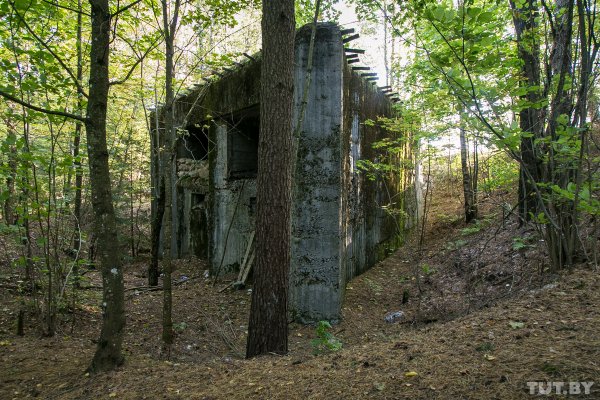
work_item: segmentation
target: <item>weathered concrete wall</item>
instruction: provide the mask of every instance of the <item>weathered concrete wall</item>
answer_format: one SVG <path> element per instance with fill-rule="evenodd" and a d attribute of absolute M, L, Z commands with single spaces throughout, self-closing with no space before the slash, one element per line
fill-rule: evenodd
<path fill-rule="evenodd" d="M 391 202 L 391 197 L 396 195 L 397 189 L 385 176 L 374 179 L 368 179 L 365 172 L 360 169 L 357 160 L 383 161 L 381 155 L 373 149 L 373 144 L 389 136 L 389 132 L 376 123 L 379 117 L 392 117 L 391 103 L 377 86 L 363 79 L 346 64 L 344 71 L 344 100 L 343 104 L 344 122 L 344 158 L 343 176 L 344 196 L 342 200 L 343 218 L 343 229 L 345 240 L 344 262 L 347 281 L 371 267 L 381 258 L 381 247 L 394 240 L 398 234 L 394 220 L 381 207 Z M 375 124 L 364 124 L 372 120 Z"/>
<path fill-rule="evenodd" d="M 392 109 L 391 103 L 384 94 L 376 85 L 365 80 L 346 63 L 344 70 L 344 88 L 343 115 L 344 125 L 342 142 L 344 155 L 342 183 L 344 188 L 342 202 L 342 231 L 345 238 L 344 270 L 346 282 L 363 272 L 388 255 L 402 243 L 407 230 L 415 224 L 418 200 L 415 190 L 420 187 L 415 179 L 415 157 L 414 150 L 416 146 L 406 132 L 396 132 L 386 129 L 380 118 L 399 117 Z M 375 162 L 387 163 L 396 166 L 386 173 L 373 174 L 359 167 L 357 160 L 369 160 Z M 385 139 L 397 142 L 396 149 L 388 151 L 374 148 L 375 144 Z"/>
<path fill-rule="evenodd" d="M 359 165 L 359 160 L 384 161 L 390 156 L 372 148 L 375 143 L 393 135 L 400 137 L 404 134 L 389 132 L 376 122 L 381 117 L 391 117 L 393 113 L 390 101 L 377 86 L 365 80 L 346 63 L 339 28 L 332 24 L 321 24 L 317 32 L 313 70 L 305 119 L 302 126 L 296 170 L 294 200 L 292 261 L 290 275 L 290 309 L 294 318 L 305 322 L 339 319 L 347 281 L 371 267 L 399 245 L 405 228 L 409 228 L 411 218 L 395 218 L 383 208 L 402 209 L 411 201 L 414 184 L 413 173 L 399 171 L 400 177 L 387 174 L 369 180 Z M 310 29 L 303 29 L 298 32 L 296 55 L 296 108 L 298 111 L 304 85 Z M 411 158 L 411 144 L 408 140 L 405 157 Z M 365 124 L 371 120 L 376 124 Z"/>
<path fill-rule="evenodd" d="M 292 253 L 290 277 L 290 309 L 294 318 L 304 321 L 313 321 L 323 319 L 338 320 L 343 294 L 344 279 L 341 272 L 340 243 L 342 235 L 340 230 L 341 174 L 341 141 L 343 66 L 344 56 L 339 27 L 333 24 L 321 24 L 317 31 L 312 78 L 310 84 L 307 107 L 301 130 L 296 168 L 292 225 Z M 310 28 L 298 31 L 296 44 L 295 93 L 297 113 L 303 94 L 310 37 Z"/>
<path fill-rule="evenodd" d="M 252 178 L 246 179 L 230 179 L 227 175 L 230 152 L 228 148 L 229 136 L 232 132 L 225 121 L 215 122 L 214 132 L 211 136 L 214 146 L 211 150 L 210 164 L 211 176 L 210 208 L 211 214 L 209 229 L 210 234 L 209 257 L 212 272 L 230 272 L 236 270 L 241 264 L 252 233 L 255 228 L 255 218 L 256 180 Z"/>
<path fill-rule="evenodd" d="M 196 255 L 204 255 L 208 257 L 213 270 L 219 267 L 224 248 L 226 250 L 222 265 L 222 272 L 231 271 L 238 266 L 245 250 L 248 235 L 254 228 L 254 220 L 249 211 L 251 198 L 256 196 L 255 184 L 251 178 L 246 184 L 241 181 L 213 180 L 212 171 L 218 171 L 221 166 L 226 166 L 220 158 L 217 162 L 217 154 L 227 160 L 227 146 L 229 131 L 226 127 L 236 122 L 231 119 L 233 113 L 239 114 L 244 110 L 254 107 L 259 103 L 260 73 L 260 62 L 247 62 L 223 79 L 201 87 L 177 99 L 175 104 L 176 124 L 182 128 L 203 126 L 211 140 L 207 142 L 210 174 L 208 195 L 204 206 L 208 215 L 207 226 L 194 226 L 190 224 L 193 204 L 188 210 L 186 201 L 199 192 L 197 188 L 181 187 L 178 191 L 178 211 L 176 230 L 179 234 L 179 256 Z M 177 153 L 178 157 L 190 157 L 191 138 L 183 135 L 178 138 Z M 231 229 L 229 225 L 233 216 L 233 210 L 240 192 L 242 196 Z M 208 247 L 205 251 L 193 246 L 194 242 Z M 194 216 L 197 221 L 203 221 L 202 214 Z M 230 230 L 226 247 L 225 240 L 227 230 Z M 219 147 L 223 148 L 225 153 L 219 152 Z"/>
<path fill-rule="evenodd" d="M 220 118 L 226 118 L 231 114 L 255 106 L 259 104 L 260 84 L 260 57 L 256 62 L 248 61 L 221 79 L 208 85 L 204 85 L 177 99 L 175 104 L 176 122 L 183 127 L 191 125 L 203 125 Z"/>

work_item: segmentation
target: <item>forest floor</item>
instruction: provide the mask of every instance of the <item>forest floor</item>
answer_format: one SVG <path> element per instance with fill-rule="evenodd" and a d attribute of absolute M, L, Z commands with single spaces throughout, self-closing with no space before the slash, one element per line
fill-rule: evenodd
<path fill-rule="evenodd" d="M 514 216 L 505 217 L 508 194 L 497 194 L 482 201 L 482 218 L 478 224 L 467 226 L 462 222 L 459 193 L 440 188 L 434 196 L 421 252 L 415 236 L 394 254 L 348 284 L 343 309 L 343 320 L 330 330 L 344 345 L 339 351 L 314 354 L 315 327 L 291 324 L 289 338 L 290 354 L 243 360 L 250 300 L 249 290 L 222 290 L 233 277 L 225 277 L 215 284 L 203 274 L 206 266 L 197 260 L 177 261 L 174 275 L 173 312 L 176 336 L 169 355 L 160 349 L 162 292 L 145 289 L 144 271 L 148 261 L 141 260 L 126 266 L 127 329 L 124 345 L 126 363 L 115 372 L 90 377 L 85 371 L 92 356 L 100 325 L 100 279 L 96 270 L 87 274 L 89 289 L 78 291 L 76 306 L 63 315 L 55 337 L 41 337 L 38 321 L 27 313 L 25 337 L 15 336 L 15 320 L 22 303 L 32 299 L 15 296 L 8 283 L 0 287 L 0 399 L 42 398 L 47 399 L 215 399 L 253 398 L 268 399 L 352 399 L 365 398 L 390 399 L 532 399 L 527 382 L 594 382 L 591 393 L 571 397 L 600 399 L 600 278 L 592 264 L 581 264 L 559 275 L 549 274 L 543 243 L 535 231 L 517 228 Z M 385 315 L 400 310 L 404 316 L 394 323 L 385 322 Z M 5 266 L 1 268 L 3 282 L 11 282 Z M 549 398 L 563 398 L 568 396 L 552 394 Z"/>

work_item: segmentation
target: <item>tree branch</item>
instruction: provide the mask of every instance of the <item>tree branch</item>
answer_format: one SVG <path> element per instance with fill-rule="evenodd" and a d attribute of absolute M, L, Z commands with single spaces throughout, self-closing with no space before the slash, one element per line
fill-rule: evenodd
<path fill-rule="evenodd" d="M 176 1 L 174 7 L 173 17 L 170 23 L 169 33 L 173 38 L 175 34 L 174 32 L 176 31 L 179 17 L 179 11 L 181 2 L 180 1 Z"/>
<path fill-rule="evenodd" d="M 112 81 L 108 84 L 111 86 L 125 83 L 131 76 L 134 71 L 138 65 L 142 62 L 151 51 L 157 48 L 160 43 L 160 41 L 158 40 L 151 45 L 150 45 L 142 55 L 138 57 L 136 61 L 131 67 L 127 74 L 126 74 L 124 78 L 116 81 Z"/>
<path fill-rule="evenodd" d="M 34 37 L 36 41 L 46 49 L 63 68 L 68 74 L 72 79 L 76 86 L 78 92 L 85 97 L 88 98 L 88 96 L 79 82 L 75 75 L 62 59 L 53 51 L 47 43 L 38 36 L 25 20 L 24 16 L 21 15 L 17 10 L 14 4 L 14 0 L 10 2 L 12 8 L 14 12 L 30 34 Z"/>
<path fill-rule="evenodd" d="M 547 15 L 549 24 L 550 26 L 551 33 L 553 38 L 556 37 L 556 31 L 554 25 L 553 17 L 552 12 L 547 4 L 545 0 L 541 0 L 541 3 Z"/>
<path fill-rule="evenodd" d="M 62 5 L 58 4 L 58 2 L 54 2 L 49 0 L 41 0 L 45 3 L 53 6 L 59 8 L 70 11 L 75 13 L 84 15 L 88 17 L 92 16 L 91 15 L 82 11 L 75 9 Z"/>
<path fill-rule="evenodd" d="M 111 13 L 111 18 L 112 18 L 124 12 L 133 7 L 142 1 L 143 0 L 137 0 L 132 3 L 128 5 L 123 7 L 124 8 L 119 9 L 112 14 Z"/>
<path fill-rule="evenodd" d="M 73 119 L 84 123 L 87 122 L 87 118 L 70 113 L 61 111 L 51 110 L 36 106 L 22 100 L 5 92 L 0 90 L 0 96 L 1 96 L 10 101 L 14 102 L 32 110 L 40 112 L 47 114 L 61 116 Z"/>

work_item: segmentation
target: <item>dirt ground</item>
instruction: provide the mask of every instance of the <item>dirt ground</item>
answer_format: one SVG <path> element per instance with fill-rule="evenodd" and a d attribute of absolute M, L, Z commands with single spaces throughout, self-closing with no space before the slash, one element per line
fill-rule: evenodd
<path fill-rule="evenodd" d="M 95 270 L 87 274 L 86 289 L 78 291 L 75 307 L 62 314 L 58 333 L 52 338 L 40 336 L 39 321 L 27 313 L 24 338 L 14 335 L 17 311 L 32 299 L 16 296 L 10 284 L 11 276 L 5 272 L 0 289 L 0 399 L 42 398 L 47 399 L 220 399 L 248 398 L 271 399 L 404 399 L 534 399 L 526 382 L 595 382 L 589 395 L 570 396 L 551 394 L 548 398 L 600 399 L 600 273 L 590 264 L 582 264 L 557 276 L 549 274 L 543 244 L 536 231 L 519 229 L 505 204 L 508 193 L 482 199 L 483 217 L 478 224 L 466 227 L 460 218 L 458 193 L 444 192 L 434 197 L 423 244 L 415 234 L 399 251 L 347 285 L 342 321 L 330 330 L 344 344 L 340 351 L 315 354 L 311 342 L 316 336 L 314 327 L 290 324 L 289 355 L 243 360 L 251 293 L 246 290 L 222 290 L 234 277 L 224 277 L 215 284 L 203 274 L 207 267 L 201 260 L 178 260 L 174 276 L 174 316 L 176 339 L 169 355 L 161 351 L 160 332 L 162 292 L 145 289 L 144 271 L 148 260 L 140 260 L 126 267 L 127 331 L 124 346 L 127 362 L 115 372 L 90 377 L 85 371 L 93 353 L 100 326 L 100 278 Z M 402 317 L 390 324 L 383 317 L 401 310 Z"/>

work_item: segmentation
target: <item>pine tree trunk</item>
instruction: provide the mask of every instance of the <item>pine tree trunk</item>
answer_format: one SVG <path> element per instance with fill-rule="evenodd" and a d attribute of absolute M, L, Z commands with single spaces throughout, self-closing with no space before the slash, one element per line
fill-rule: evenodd
<path fill-rule="evenodd" d="M 272 353 L 285 354 L 288 349 L 288 317 L 287 313 L 291 226 L 290 222 L 291 204 L 291 176 L 293 97 L 294 83 L 293 79 L 295 23 L 294 4 L 293 0 L 263 0 L 262 36 L 263 42 L 263 53 L 261 77 L 259 157 L 257 184 L 256 255 L 252 300 L 246 356 L 250 358 L 261 354 Z"/>
<path fill-rule="evenodd" d="M 89 368 L 91 372 L 107 371 L 119 366 L 124 360 L 121 350 L 125 324 L 124 301 L 124 288 L 121 261 L 115 246 L 117 235 L 115 216 L 112 200 L 112 193 L 109 169 L 106 136 L 106 120 L 109 85 L 109 54 L 111 19 L 108 0 L 90 0 L 91 8 L 91 36 L 89 94 L 87 109 L 86 130 L 88 150 L 92 205 L 94 218 L 94 228 L 97 241 L 97 250 L 101 266 L 103 285 L 103 312 L 102 327 L 96 351 Z"/>

